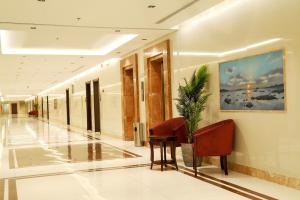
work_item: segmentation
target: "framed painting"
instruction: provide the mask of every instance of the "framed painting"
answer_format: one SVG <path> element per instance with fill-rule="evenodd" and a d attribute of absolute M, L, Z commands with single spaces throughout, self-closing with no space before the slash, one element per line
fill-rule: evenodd
<path fill-rule="evenodd" d="M 246 57 L 236 60 L 220 63 L 219 67 L 220 81 L 220 109 L 224 111 L 237 110 L 264 110 L 285 111 L 285 81 L 283 54 L 283 49 L 274 51 L 258 55 Z"/>

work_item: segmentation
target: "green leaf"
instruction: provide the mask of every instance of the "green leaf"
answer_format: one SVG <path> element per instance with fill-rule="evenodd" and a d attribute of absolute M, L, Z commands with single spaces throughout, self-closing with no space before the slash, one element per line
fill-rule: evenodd
<path fill-rule="evenodd" d="M 176 107 L 179 114 L 185 118 L 187 123 L 188 129 L 188 137 L 189 141 L 193 142 L 193 132 L 198 129 L 198 125 L 201 119 L 201 114 L 205 107 L 207 101 L 210 94 L 205 94 L 204 89 L 208 81 L 209 76 L 208 72 L 207 65 L 202 65 L 199 69 L 194 71 L 190 79 L 184 79 L 184 85 L 179 85 L 178 90 L 178 98 L 174 99 L 177 101 Z"/>

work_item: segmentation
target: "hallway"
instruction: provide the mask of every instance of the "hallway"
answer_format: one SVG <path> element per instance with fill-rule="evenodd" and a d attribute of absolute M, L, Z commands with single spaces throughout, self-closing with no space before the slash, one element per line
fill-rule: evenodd
<path fill-rule="evenodd" d="M 226 177 L 221 174 L 218 168 L 211 166 L 204 166 L 200 168 L 199 178 L 193 178 L 193 173 L 190 169 L 183 167 L 180 152 L 178 154 L 180 168 L 178 172 L 169 166 L 167 171 L 161 172 L 159 166 L 149 169 L 149 149 L 145 147 L 134 147 L 132 142 L 128 142 L 106 136 L 101 136 L 77 130 L 70 130 L 58 124 L 49 124 L 34 118 L 11 116 L 1 116 L 1 174 L 0 185 L 4 192 L 0 194 L 0 200 L 32 200 L 69 199 L 73 200 L 80 199 L 105 200 L 126 199 L 130 200 L 139 199 L 157 199 L 161 200 L 174 199 L 195 199 L 200 196 L 204 199 L 217 199 L 221 196 L 225 199 L 298 199 L 300 192 L 296 190 L 230 171 L 231 177 Z"/>

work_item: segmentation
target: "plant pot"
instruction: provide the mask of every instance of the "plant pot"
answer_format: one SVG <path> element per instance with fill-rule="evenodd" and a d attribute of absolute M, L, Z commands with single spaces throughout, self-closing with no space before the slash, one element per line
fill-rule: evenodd
<path fill-rule="evenodd" d="M 182 151 L 182 155 L 185 166 L 189 167 L 193 167 L 193 149 L 192 144 L 188 143 L 182 143 L 181 146 Z M 197 167 L 201 166 L 202 158 L 203 157 L 197 157 L 196 160 L 196 165 Z"/>

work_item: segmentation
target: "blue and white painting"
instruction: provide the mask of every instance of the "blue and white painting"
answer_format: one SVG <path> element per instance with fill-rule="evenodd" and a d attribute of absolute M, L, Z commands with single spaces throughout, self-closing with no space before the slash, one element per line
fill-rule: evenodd
<path fill-rule="evenodd" d="M 285 98 L 283 53 L 282 49 L 277 51 L 275 51 L 254 56 L 247 57 L 237 60 L 226 62 L 220 64 L 220 102 L 221 110 L 285 110 Z"/>

